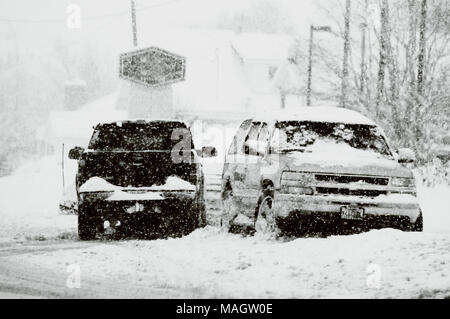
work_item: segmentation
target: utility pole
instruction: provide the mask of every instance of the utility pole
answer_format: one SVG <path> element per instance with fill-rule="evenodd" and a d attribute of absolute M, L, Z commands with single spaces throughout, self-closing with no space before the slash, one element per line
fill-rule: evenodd
<path fill-rule="evenodd" d="M 329 26 L 318 26 L 316 27 L 312 25 L 310 27 L 309 54 L 308 55 L 308 71 L 307 69 L 308 75 L 307 81 L 306 98 L 306 102 L 307 106 L 311 105 L 312 72 L 312 67 L 313 45 L 313 39 L 314 31 L 332 32 L 331 31 L 331 27 Z"/>
<path fill-rule="evenodd" d="M 350 51 L 350 13 L 351 7 L 350 0 L 346 0 L 346 10 L 344 20 L 345 20 L 344 41 L 344 48 L 343 61 L 342 76 L 341 99 L 341 106 L 346 107 L 347 98 L 348 76 L 348 62 Z"/>
<path fill-rule="evenodd" d="M 136 17 L 135 2 L 134 0 L 131 0 L 131 12 L 132 26 L 133 40 L 133 44 L 136 48 L 138 46 L 137 33 Z"/>
<path fill-rule="evenodd" d="M 360 92 L 363 93 L 364 91 L 365 84 L 366 80 L 366 63 L 365 59 L 366 55 L 365 50 L 366 52 L 366 32 L 367 24 L 362 22 L 360 26 L 361 30 L 361 63 L 360 88 Z"/>
<path fill-rule="evenodd" d="M 312 67 L 312 60 L 313 44 L 313 40 L 314 28 L 312 24 L 310 27 L 310 38 L 309 45 L 308 64 L 308 76 L 307 80 L 306 101 L 307 106 L 311 106 L 311 97 Z"/>
<path fill-rule="evenodd" d="M 427 8 L 427 0 L 422 0 L 421 9 L 421 18 L 419 34 L 420 34 L 419 45 L 418 65 L 417 84 L 417 91 L 419 95 L 423 95 L 424 91 L 424 69 L 426 49 L 426 41 L 425 36 L 426 30 Z"/>

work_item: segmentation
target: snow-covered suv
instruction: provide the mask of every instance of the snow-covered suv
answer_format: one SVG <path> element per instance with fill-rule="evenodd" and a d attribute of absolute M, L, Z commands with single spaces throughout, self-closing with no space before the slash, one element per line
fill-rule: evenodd
<path fill-rule="evenodd" d="M 331 107 L 303 107 L 294 112 L 282 112 L 269 118 L 263 116 L 245 120 L 237 131 L 226 157 L 222 178 L 222 191 L 223 207 L 222 224 L 229 229 L 246 227 L 248 231 L 283 233 L 294 235 L 303 235 L 309 233 L 335 234 L 378 228 L 391 227 L 405 230 L 422 231 L 423 219 L 417 198 L 413 174 L 406 164 L 414 161 L 414 152 L 405 148 L 394 152 L 389 145 L 382 130 L 371 120 L 356 112 L 347 109 Z"/>
<path fill-rule="evenodd" d="M 95 128 L 87 149 L 76 147 L 69 151 L 69 158 L 78 160 L 78 172 L 76 176 L 76 186 L 78 198 L 78 237 L 83 240 L 94 239 L 97 234 L 116 234 L 137 235 L 141 237 L 154 237 L 184 234 L 206 224 L 204 196 L 204 178 L 199 156 L 206 157 L 215 156 L 216 151 L 214 147 L 203 147 L 202 150 L 195 151 L 190 131 L 185 123 L 177 121 L 153 121 L 137 120 L 99 124 Z"/>

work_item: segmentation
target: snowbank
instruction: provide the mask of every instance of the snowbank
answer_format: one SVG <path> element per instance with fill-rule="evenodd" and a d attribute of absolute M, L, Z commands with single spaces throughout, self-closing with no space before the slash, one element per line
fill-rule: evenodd
<path fill-rule="evenodd" d="M 424 224 L 424 232 L 443 233 L 450 234 L 450 187 L 446 185 L 442 185 L 433 187 L 424 187 L 419 184 L 417 191 L 423 214 Z"/>
<path fill-rule="evenodd" d="M 0 241 L 21 241 L 29 239 L 43 240 L 50 238 L 63 238 L 76 237 L 76 216 L 65 216 L 59 215 L 59 202 L 63 193 L 61 162 L 59 156 L 49 156 L 27 164 L 15 171 L 13 175 L 0 178 Z M 76 161 L 65 161 L 66 184 L 73 183 L 76 169 Z"/>
<path fill-rule="evenodd" d="M 442 298 L 450 295 L 450 255 L 448 251 L 450 240 L 448 235 L 405 233 L 390 229 L 379 230 L 357 235 L 325 238 L 302 238 L 287 242 L 266 240 L 258 237 L 245 237 L 224 233 L 213 227 L 207 227 L 182 238 L 150 241 L 128 241 L 89 243 L 82 246 L 78 243 L 26 253 L 9 256 L 0 266 L 0 280 L 7 287 L 20 280 L 22 289 L 20 293 L 42 290 L 42 295 L 69 297 L 175 298 L 416 298 L 427 297 Z M 70 289 L 66 287 L 67 265 L 79 265 L 81 280 L 81 289 Z M 33 280 L 37 275 L 42 281 Z"/>

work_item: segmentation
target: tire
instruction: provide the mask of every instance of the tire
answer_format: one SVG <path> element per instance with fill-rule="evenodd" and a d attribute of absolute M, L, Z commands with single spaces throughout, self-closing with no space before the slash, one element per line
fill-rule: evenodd
<path fill-rule="evenodd" d="M 266 236 L 275 237 L 275 238 L 280 235 L 280 231 L 276 221 L 273 209 L 273 203 L 274 199 L 273 195 L 273 191 L 271 187 L 267 187 L 263 192 L 258 201 L 257 210 L 255 220 L 255 230 L 257 234 L 261 234 Z"/>
<path fill-rule="evenodd" d="M 411 225 L 411 231 L 416 232 L 422 232 L 423 230 L 423 218 L 421 210 L 418 217 L 416 220 L 416 222 Z"/>
<path fill-rule="evenodd" d="M 198 218 L 198 223 L 197 227 L 200 228 L 205 227 L 207 224 L 206 216 L 206 212 L 205 203 L 203 202 L 198 205 L 199 207 L 197 212 Z"/>
<path fill-rule="evenodd" d="M 233 220 L 235 219 L 238 213 L 237 205 L 236 204 L 233 197 L 233 193 L 231 189 L 232 188 L 227 188 L 227 189 L 223 191 L 222 198 L 222 213 L 220 223 L 220 227 L 225 230 L 229 231 Z"/>
<path fill-rule="evenodd" d="M 94 240 L 96 236 L 97 229 L 96 224 L 92 217 L 86 215 L 86 208 L 81 208 L 81 205 L 78 214 L 78 236 L 80 240 Z"/>
<path fill-rule="evenodd" d="M 206 211 L 206 203 L 204 193 L 205 195 L 204 181 L 204 177 L 202 172 L 201 184 L 199 193 L 197 193 L 198 209 L 198 223 L 197 227 L 201 228 L 206 226 L 207 224 Z"/>

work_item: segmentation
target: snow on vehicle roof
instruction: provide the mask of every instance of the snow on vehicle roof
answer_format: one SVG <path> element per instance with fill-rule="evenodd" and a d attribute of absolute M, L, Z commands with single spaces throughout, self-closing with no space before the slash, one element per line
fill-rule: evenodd
<path fill-rule="evenodd" d="M 265 114 L 261 117 L 257 116 L 252 119 L 254 120 L 269 121 L 292 121 L 299 120 L 297 121 L 319 122 L 340 123 L 349 124 L 376 125 L 376 123 L 358 112 L 352 110 L 339 107 L 313 106 L 315 107 L 299 107 L 298 109 L 292 110 L 281 111 L 276 114 Z"/>
<path fill-rule="evenodd" d="M 179 123 L 183 124 L 187 127 L 188 127 L 187 123 L 181 120 L 169 119 L 150 119 L 152 120 L 146 119 L 124 119 L 126 120 L 108 121 L 98 123 L 98 125 L 102 125 L 115 124 L 120 125 L 126 123 L 124 124 L 131 123 L 143 124 L 156 123 Z"/>

